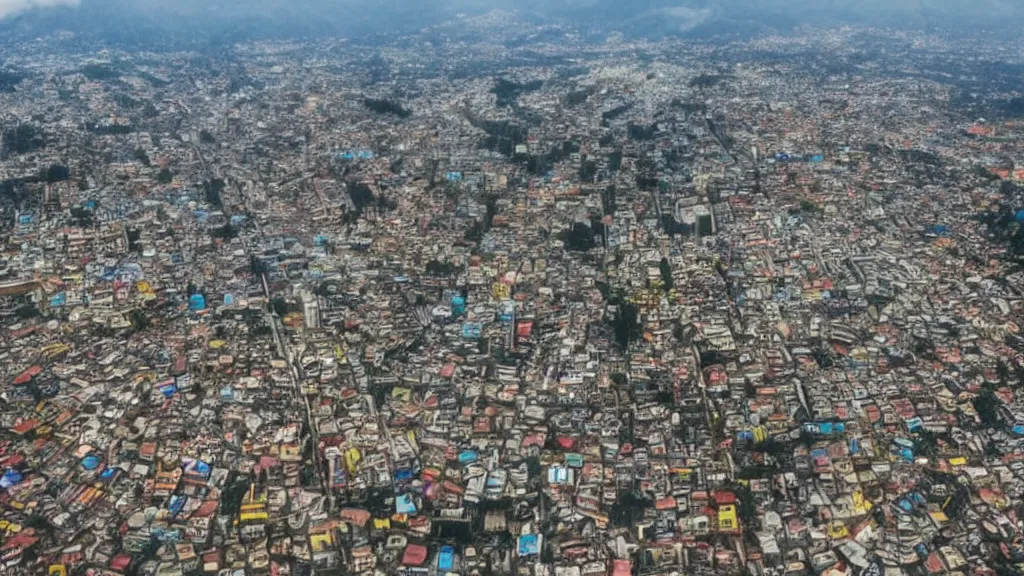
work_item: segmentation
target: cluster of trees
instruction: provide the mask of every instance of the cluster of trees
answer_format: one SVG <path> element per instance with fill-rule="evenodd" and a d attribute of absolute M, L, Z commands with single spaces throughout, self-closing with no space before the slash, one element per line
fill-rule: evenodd
<path fill-rule="evenodd" d="M 215 228 L 211 231 L 211 236 L 216 239 L 229 240 L 238 236 L 239 231 L 236 227 L 229 223 L 222 226 Z"/>
<path fill-rule="evenodd" d="M 580 182 L 592 182 L 597 174 L 597 162 L 584 157 L 581 163 L 579 173 Z"/>
<path fill-rule="evenodd" d="M 137 72 L 137 75 L 151 84 L 155 88 L 162 88 L 167 86 L 171 84 L 171 82 L 160 78 L 154 75 L 147 72 Z"/>
<path fill-rule="evenodd" d="M 591 90 L 587 89 L 570 91 L 564 98 L 563 102 L 566 107 L 573 107 L 581 104 L 587 101 L 591 94 Z"/>
<path fill-rule="evenodd" d="M 367 98 L 363 100 L 363 105 L 375 113 L 382 114 L 388 114 L 396 116 L 400 118 L 406 118 L 411 115 L 411 111 L 401 106 L 401 104 L 392 100 Z"/>
<path fill-rule="evenodd" d="M 538 90 L 543 86 L 543 81 L 537 80 L 522 84 L 510 81 L 500 77 L 491 91 L 497 96 L 497 105 L 500 107 L 510 106 L 516 103 L 520 95 Z"/>
<path fill-rule="evenodd" d="M 524 157 L 520 156 L 519 158 L 525 165 L 526 170 L 531 174 L 536 175 L 543 175 L 550 171 L 556 163 L 564 160 L 569 157 L 574 153 L 579 151 L 579 145 L 571 141 L 564 141 L 561 146 L 556 146 L 549 150 L 547 154 L 541 155 L 528 155 Z"/>
<path fill-rule="evenodd" d="M 609 320 L 615 341 L 623 351 L 627 350 L 630 342 L 638 339 L 641 335 L 641 327 L 639 323 L 639 311 L 636 305 L 627 301 L 622 293 L 617 292 L 610 295 L 609 304 L 617 306 L 617 314 Z"/>
<path fill-rule="evenodd" d="M 360 215 L 365 208 L 375 202 L 376 198 L 368 185 L 362 182 L 354 180 L 349 180 L 346 184 L 346 189 L 355 207 L 356 212 Z"/>
<path fill-rule="evenodd" d="M 659 264 L 659 270 L 663 288 L 667 292 L 671 291 L 674 286 L 674 281 L 670 264 L 666 258 L 662 258 Z"/>
<path fill-rule="evenodd" d="M 111 66 L 98 64 L 90 64 L 85 66 L 81 69 L 81 73 L 86 76 L 89 80 L 94 81 L 112 80 L 120 77 L 120 74 L 113 68 Z"/>
<path fill-rule="evenodd" d="M 659 181 L 657 177 L 657 167 L 654 162 L 650 157 L 644 156 L 639 159 L 636 180 L 638 188 L 643 191 L 652 191 L 657 189 Z"/>
<path fill-rule="evenodd" d="M 726 78 L 726 76 L 713 74 L 702 74 L 692 79 L 689 83 L 689 87 L 694 88 L 699 88 L 701 89 L 713 87 L 723 82 Z"/>
<path fill-rule="evenodd" d="M 454 276 L 459 270 L 459 268 L 453 264 L 448 262 L 443 263 L 436 260 L 431 260 L 426 267 L 426 273 L 431 276 L 440 277 L 447 277 Z"/>
<path fill-rule="evenodd" d="M 129 312 L 129 322 L 131 323 L 133 332 L 136 333 L 144 331 L 152 326 L 152 321 L 146 313 L 139 309 L 134 309 Z"/>
<path fill-rule="evenodd" d="M 135 109 L 141 105 L 140 101 L 124 93 L 114 94 L 112 98 L 115 103 L 124 108 L 131 109 Z"/>
<path fill-rule="evenodd" d="M 634 105 L 633 103 L 628 103 L 616 107 L 604 112 L 602 115 L 602 121 L 607 122 L 615 119 L 632 109 Z"/>
<path fill-rule="evenodd" d="M 566 248 L 572 251 L 584 252 L 588 251 L 596 246 L 594 238 L 596 232 L 591 226 L 583 222 L 576 222 L 566 231 L 564 240 Z M 598 221 L 596 224 L 601 225 Z"/>
<path fill-rule="evenodd" d="M 999 410 L 1002 403 L 995 395 L 995 391 L 993 386 L 985 386 L 973 400 L 973 405 L 983 425 L 990 428 L 996 427 L 1000 421 Z"/>
<path fill-rule="evenodd" d="M 219 209 L 223 209 L 223 203 L 221 195 L 221 192 L 225 189 L 226 185 L 223 179 L 215 178 L 214 179 L 203 182 L 204 197 L 207 203 L 208 203 Z"/>
<path fill-rule="evenodd" d="M 140 148 L 136 148 L 134 151 L 134 158 L 139 161 L 145 166 L 147 167 L 151 166 L 151 161 L 148 155 L 144 149 Z"/>
<path fill-rule="evenodd" d="M 1008 255 L 1018 260 L 1024 258 L 1024 225 L 1016 218 L 1020 209 L 1013 208 L 1010 204 L 1003 203 L 995 210 L 987 212 L 978 217 L 985 226 L 995 242 L 1004 242 L 1010 250 Z M 1003 186 L 1003 191 L 1009 196 L 1016 196 L 1016 187 L 1012 184 Z M 1009 202 L 1015 202 L 1012 198 Z"/>
<path fill-rule="evenodd" d="M 4 131 L 2 135 L 2 140 L 3 148 L 5 153 L 22 154 L 30 153 L 42 149 L 46 146 L 46 142 L 40 131 L 33 126 L 28 124 L 21 124 L 13 128 Z"/>
<path fill-rule="evenodd" d="M 128 248 L 129 252 L 140 252 L 140 242 L 141 234 L 138 228 L 128 228 L 126 232 L 126 236 L 128 243 Z"/>
<path fill-rule="evenodd" d="M 236 470 L 231 470 L 225 483 L 225 487 L 221 494 L 221 510 L 223 514 L 233 517 L 238 514 L 244 497 L 249 490 L 252 479 L 248 476 L 244 476 Z"/>
<path fill-rule="evenodd" d="M 488 195 L 485 200 L 485 214 L 483 219 L 475 221 L 473 225 L 465 232 L 464 239 L 473 242 L 480 242 L 484 236 L 492 227 L 494 218 L 497 214 L 497 198 L 492 195 Z"/>
<path fill-rule="evenodd" d="M 610 171 L 618 171 L 621 167 L 622 158 L 622 154 L 621 150 L 613 150 L 608 156 L 608 167 Z"/>
<path fill-rule="evenodd" d="M 653 140 L 657 132 L 657 125 L 655 124 L 647 125 L 637 124 L 630 122 L 627 127 L 628 134 L 630 139 L 638 141 L 646 141 Z"/>
<path fill-rule="evenodd" d="M 254 255 L 250 259 L 250 268 L 254 276 L 257 276 L 271 272 L 271 266 L 266 261 Z"/>
<path fill-rule="evenodd" d="M 382 212 L 386 212 L 392 210 L 396 207 L 396 202 L 387 198 L 383 194 L 379 195 L 374 195 L 368 184 L 355 180 L 350 180 L 346 182 L 346 190 L 355 206 L 355 210 L 345 215 L 344 222 L 353 222 L 361 217 L 365 208 L 372 205 L 376 205 L 377 209 Z"/>
<path fill-rule="evenodd" d="M 202 129 L 199 134 L 200 142 L 204 144 L 216 144 L 216 139 L 207 129 Z"/>
<path fill-rule="evenodd" d="M 1007 115 L 1013 117 L 1019 117 L 1024 116 L 1024 97 L 1016 97 L 1009 100 L 1004 106 L 1004 110 Z"/>
<path fill-rule="evenodd" d="M 69 179 L 70 175 L 70 171 L 68 167 L 60 164 L 52 164 L 46 169 L 42 171 L 41 178 L 42 179 L 49 183 L 61 182 Z"/>
<path fill-rule="evenodd" d="M 174 177 L 172 172 L 168 168 L 163 168 L 157 175 L 157 181 L 162 184 L 168 184 L 172 182 Z"/>
<path fill-rule="evenodd" d="M 662 227 L 666 234 L 672 236 L 681 235 L 688 236 L 692 234 L 693 230 L 691 226 L 687 224 L 678 222 L 672 214 L 666 214 L 668 213 L 662 215 L 661 222 Z"/>
<path fill-rule="evenodd" d="M 821 209 L 816 202 L 808 199 L 801 199 L 799 203 L 800 209 L 802 212 L 809 213 L 816 213 L 821 211 Z"/>
<path fill-rule="evenodd" d="M 633 528 L 643 518 L 644 510 L 654 506 L 654 501 L 641 492 L 628 491 L 618 495 L 617 499 L 610 510 L 609 519 L 614 526 Z"/>
<path fill-rule="evenodd" d="M 80 206 L 73 206 L 70 211 L 74 224 L 83 228 L 92 228 L 95 223 L 93 211 Z"/>
<path fill-rule="evenodd" d="M 516 146 L 526 142 L 528 134 L 528 128 L 507 121 L 479 120 L 475 121 L 471 119 L 473 125 L 488 134 L 479 144 L 479 148 L 494 151 L 509 157 L 515 155 Z"/>
<path fill-rule="evenodd" d="M 923 164 L 931 166 L 941 166 L 943 162 L 941 157 L 935 153 L 924 150 L 916 149 L 902 149 L 898 151 L 899 156 L 906 162 L 913 164 Z"/>
<path fill-rule="evenodd" d="M 24 80 L 25 76 L 16 72 L 8 70 L 0 70 L 0 93 L 9 92 L 13 92 L 17 84 Z"/>
<path fill-rule="evenodd" d="M 672 106 L 678 108 L 684 112 L 689 113 L 694 113 L 706 111 L 706 105 L 702 103 L 692 102 L 685 102 L 679 98 L 675 98 L 671 103 Z"/>
<path fill-rule="evenodd" d="M 0 201 L 9 202 L 15 205 L 19 205 L 22 199 L 21 190 L 21 182 L 14 179 L 8 179 L 0 182 Z"/>

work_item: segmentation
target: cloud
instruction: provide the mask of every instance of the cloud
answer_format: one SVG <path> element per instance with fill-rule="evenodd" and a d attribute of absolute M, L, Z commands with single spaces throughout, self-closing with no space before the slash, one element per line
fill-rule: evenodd
<path fill-rule="evenodd" d="M 60 6 L 77 6 L 80 0 L 0 0 L 0 19 L 12 15 L 31 9 Z"/>
<path fill-rule="evenodd" d="M 710 8 L 693 8 L 682 6 L 678 6 L 665 9 L 665 15 L 674 20 L 676 23 L 680 32 L 688 32 L 707 22 L 712 18 L 713 12 Z"/>

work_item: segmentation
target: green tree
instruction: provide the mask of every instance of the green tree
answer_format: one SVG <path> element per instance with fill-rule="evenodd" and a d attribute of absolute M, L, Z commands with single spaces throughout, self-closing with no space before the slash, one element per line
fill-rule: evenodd
<path fill-rule="evenodd" d="M 59 164 L 53 164 L 44 172 L 43 177 L 47 182 L 52 183 L 68 180 L 70 176 L 70 171 L 67 166 Z"/>
<path fill-rule="evenodd" d="M 817 203 L 808 199 L 802 199 L 799 204 L 801 211 L 809 213 L 815 213 L 820 211 L 820 208 Z"/>
<path fill-rule="evenodd" d="M 738 483 L 733 486 L 733 491 L 738 500 L 737 513 L 743 525 L 748 527 L 752 527 L 756 526 L 757 520 L 757 508 L 754 496 L 748 485 L 743 483 Z"/>
<path fill-rule="evenodd" d="M 973 402 L 974 407 L 984 425 L 990 428 L 997 426 L 1000 420 L 999 411 L 1001 404 L 1000 400 L 996 397 L 994 391 L 988 387 L 984 387 Z"/>
<path fill-rule="evenodd" d="M 668 292 L 672 290 L 674 286 L 674 281 L 670 264 L 666 258 L 662 258 L 659 264 L 659 269 L 662 282 L 665 292 Z"/>

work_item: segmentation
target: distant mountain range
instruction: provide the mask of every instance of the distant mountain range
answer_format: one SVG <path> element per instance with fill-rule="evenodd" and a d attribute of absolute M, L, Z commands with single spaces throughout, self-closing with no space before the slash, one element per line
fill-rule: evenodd
<path fill-rule="evenodd" d="M 921 29 L 978 29 L 1011 30 L 1024 24 L 1024 3 L 1019 0 L 80 0 L 78 7 L 56 6 L 28 9 L 0 20 L 0 37 L 14 39 L 44 35 L 55 30 L 68 30 L 83 36 L 113 43 L 153 47 L 234 42 L 245 39 L 335 35 L 351 37 L 407 32 L 448 20 L 459 14 L 479 14 L 493 9 L 510 10 L 523 20 L 566 23 L 647 36 L 680 35 L 754 34 L 767 31 L 787 31 L 798 25 L 833 25 L 856 24 Z"/>

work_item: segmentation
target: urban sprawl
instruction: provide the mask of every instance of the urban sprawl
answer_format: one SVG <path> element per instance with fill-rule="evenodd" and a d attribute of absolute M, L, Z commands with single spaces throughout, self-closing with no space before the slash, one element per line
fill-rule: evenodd
<path fill-rule="evenodd" d="M 296 575 L 517 576 L 1018 574 L 1024 562 L 1024 119 L 1022 45 L 850 27 L 731 42 L 589 38 L 569 28 L 529 26 L 494 12 L 391 39 L 248 42 L 203 51 L 139 52 L 93 46 L 61 33 L 4 48 L 0 87 L 0 558 L 6 574 L 191 576 Z"/>

